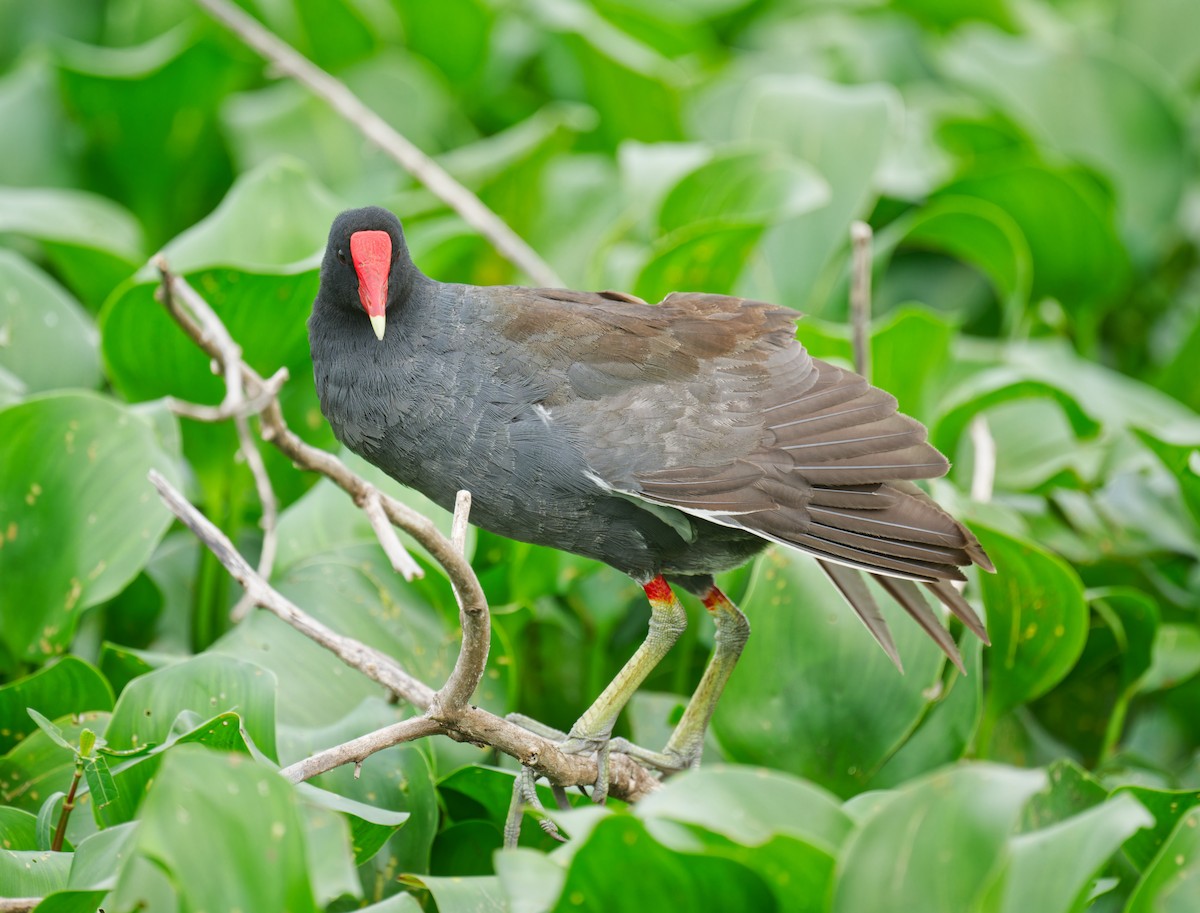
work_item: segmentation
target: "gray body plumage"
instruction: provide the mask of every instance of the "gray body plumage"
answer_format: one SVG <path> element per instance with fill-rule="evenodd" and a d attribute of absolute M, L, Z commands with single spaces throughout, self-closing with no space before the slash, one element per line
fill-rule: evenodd
<path fill-rule="evenodd" d="M 982 639 L 988 638 L 981 620 L 949 581 L 964 579 L 961 566 L 993 567 L 974 536 L 912 482 L 945 474 L 949 463 L 927 440 L 925 426 L 897 412 L 896 400 L 857 375 L 811 357 L 795 337 L 795 313 L 772 305 L 723 295 L 672 293 L 656 306 L 619 293 L 442 284 L 422 275 L 408 255 L 399 223 L 387 210 L 368 208 L 342 213 L 332 227 L 308 331 L 322 411 L 342 443 L 392 476 L 449 509 L 462 487 L 473 493 L 472 523 L 502 535 L 603 560 L 645 584 L 660 574 L 700 595 L 711 591 L 713 573 L 742 564 L 771 541 L 812 553 L 894 662 L 900 659 L 875 600 L 855 569 L 867 572 L 958 662 L 957 647 L 918 589 L 922 585 Z M 386 299 L 386 330 L 379 312 Z"/>

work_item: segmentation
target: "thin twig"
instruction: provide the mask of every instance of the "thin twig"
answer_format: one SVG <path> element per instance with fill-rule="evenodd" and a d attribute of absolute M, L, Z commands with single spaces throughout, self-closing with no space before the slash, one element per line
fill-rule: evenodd
<path fill-rule="evenodd" d="M 255 604 L 265 609 L 332 653 L 348 665 L 357 669 L 423 711 L 430 706 L 434 697 L 434 690 L 405 671 L 394 660 L 356 640 L 339 634 L 309 615 L 273 588 L 256 572 L 225 535 L 160 474 L 152 469 L 149 478 L 170 510 L 208 547 L 229 572 L 245 589 Z"/>
<path fill-rule="evenodd" d="M 388 726 L 329 749 L 316 753 L 281 770 L 281 774 L 292 782 L 302 782 L 346 764 L 360 765 L 366 758 L 377 752 L 395 745 L 446 732 L 442 724 L 426 716 L 417 716 Z"/>
<path fill-rule="evenodd" d="M 565 787 L 594 784 L 598 774 L 595 758 L 563 753 L 558 745 L 485 710 L 469 705 L 455 712 L 440 715 L 434 703 L 436 695 L 432 688 L 407 673 L 392 659 L 354 639 L 340 635 L 313 618 L 261 579 L 225 535 L 157 472 L 151 470 L 150 479 L 170 510 L 202 541 L 242 586 L 253 590 L 256 603 L 331 652 L 348 665 L 396 693 L 420 709 L 427 710 L 426 717 L 438 725 L 441 731 L 455 740 L 494 747 L 540 775 Z M 625 754 L 613 754 L 610 769 L 610 793 L 627 801 L 635 801 L 658 787 L 657 779 Z"/>
<path fill-rule="evenodd" d="M 472 500 L 471 492 L 464 489 L 457 492 L 450 537 L 452 545 L 460 554 L 465 554 L 465 542 Z"/>
<path fill-rule="evenodd" d="M 326 102 L 339 114 L 460 215 L 466 223 L 488 240 L 499 253 L 523 271 L 537 284 L 559 288 L 563 283 L 553 269 L 518 235 L 474 194 L 360 100 L 347 86 L 318 67 L 228 0 L 196 0 L 200 5 L 232 31 L 250 48 Z"/>
<path fill-rule="evenodd" d="M 0 913 L 31 913 L 46 897 L 26 897 L 24 898 L 0 898 Z"/>
<path fill-rule="evenodd" d="M 384 510 L 380 491 L 372 487 L 359 504 L 369 519 L 376 536 L 395 571 L 403 576 L 405 580 L 410 582 L 417 578 L 423 577 L 424 571 L 403 546 Z"/>
<path fill-rule="evenodd" d="M 871 369 L 869 337 L 871 313 L 872 229 L 866 222 L 854 221 L 850 227 L 852 246 L 852 264 L 850 300 L 853 354 L 855 371 L 869 380 Z"/>
<path fill-rule="evenodd" d="M 471 612 L 464 605 L 460 609 L 460 620 L 463 630 L 463 644 L 454 669 L 435 699 L 435 708 L 442 714 L 461 712 L 476 689 L 485 669 L 490 642 L 490 616 L 488 612 Z M 451 546 L 460 557 L 464 555 L 466 530 L 471 504 L 471 493 L 465 489 L 457 492 L 452 525 Z"/>
<path fill-rule="evenodd" d="M 997 446 L 986 418 L 983 414 L 978 414 L 970 421 L 969 430 L 974 452 L 974 462 L 970 492 L 972 499 L 982 503 L 990 502 L 993 494 L 997 462 Z"/>

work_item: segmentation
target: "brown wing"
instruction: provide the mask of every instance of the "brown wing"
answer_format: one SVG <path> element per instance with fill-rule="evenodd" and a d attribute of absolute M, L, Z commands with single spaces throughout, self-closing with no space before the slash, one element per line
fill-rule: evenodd
<path fill-rule="evenodd" d="M 911 482 L 947 472 L 948 461 L 928 443 L 925 426 L 898 412 L 895 399 L 860 376 L 811 357 L 795 338 L 796 313 L 764 303 L 718 295 L 672 294 L 653 308 L 627 296 L 538 290 L 547 307 L 509 323 L 508 332 L 525 342 L 567 334 L 581 342 L 571 350 L 578 359 L 565 369 L 567 381 L 544 405 L 580 428 L 585 453 L 599 480 L 618 491 L 809 552 L 822 559 L 877 574 L 891 595 L 928 630 L 934 619 L 913 581 L 925 582 L 940 600 L 982 637 L 987 634 L 970 608 L 946 581 L 964 579 L 959 568 L 973 563 L 992 569 L 975 537 Z M 881 616 L 849 574 L 825 568 L 886 649 L 895 654 Z M 958 662 L 950 637 L 939 626 L 938 644 Z"/>

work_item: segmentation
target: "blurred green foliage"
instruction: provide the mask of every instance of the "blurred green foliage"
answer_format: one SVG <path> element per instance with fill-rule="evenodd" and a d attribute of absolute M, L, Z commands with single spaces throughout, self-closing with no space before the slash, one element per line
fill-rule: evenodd
<path fill-rule="evenodd" d="M 845 361 L 849 223 L 867 219 L 875 229 L 873 380 L 892 391 L 956 464 L 933 494 L 975 525 L 999 569 L 967 587 L 990 619 L 991 650 L 964 640 L 965 678 L 904 618 L 892 623 L 907 672 L 900 677 L 810 560 L 776 551 L 725 581 L 756 629 L 715 719 L 705 764 L 631 809 L 582 806 L 556 815 L 573 842 L 558 850 L 531 824 L 518 851 L 498 854 L 513 772 L 499 757 L 449 742 L 403 746 L 295 789 L 269 770 L 402 717 L 372 685 L 266 614 L 229 628 L 232 583 L 151 496 L 149 467 L 173 477 L 251 557 L 259 549 L 261 508 L 230 428 L 173 419 L 162 396 L 217 403 L 222 385 L 157 305 L 148 254 L 162 249 L 220 312 L 258 371 L 290 370 L 283 403 L 290 424 L 314 445 L 336 446 L 316 407 L 304 329 L 328 222 L 340 208 L 371 202 L 397 211 L 421 268 L 441 280 L 504 284 L 523 278 L 447 208 L 297 85 L 272 78 L 253 54 L 186 0 L 0 2 L 0 757 L 0 896 L 50 896 L 40 910 L 464 910 L 1139 911 L 1200 909 L 1200 174 L 1200 5 L 1191 0 L 861 0 L 283 0 L 242 5 L 336 76 L 494 208 L 576 288 L 620 288 L 654 299 L 676 288 L 748 294 L 803 310 L 800 337 L 816 355 Z M 494 650 L 478 703 L 567 727 L 640 641 L 648 612 L 638 587 L 608 568 L 479 532 L 472 555 L 494 608 Z M 455 656 L 458 620 L 448 585 L 435 568 L 413 586 L 394 577 L 360 512 L 334 489 L 263 449 L 283 510 L 275 585 L 327 624 L 386 650 L 431 683 L 443 679 Z M 699 605 L 688 603 L 693 625 L 621 721 L 621 733 L 657 748 L 700 672 L 713 638 Z M 73 756 L 36 727 L 27 706 L 55 720 L 70 743 L 87 727 L 118 749 L 154 746 L 112 766 L 118 797 L 100 809 L 84 788 L 61 854 L 44 840 L 71 778 Z M 985 419 L 998 451 L 992 498 L 972 501 L 975 419 Z"/>

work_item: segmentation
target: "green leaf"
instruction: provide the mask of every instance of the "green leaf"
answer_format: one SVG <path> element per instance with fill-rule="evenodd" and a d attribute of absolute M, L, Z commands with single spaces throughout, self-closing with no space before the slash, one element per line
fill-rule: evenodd
<path fill-rule="evenodd" d="M 0 852 L 0 897 L 16 898 L 25 897 L 40 897 L 65 887 L 71 861 L 71 853 L 17 851 L 13 852 Z"/>
<path fill-rule="evenodd" d="M 1139 692 L 1146 693 L 1174 687 L 1193 678 L 1200 670 L 1200 630 L 1195 624 L 1166 622 L 1158 628 L 1154 641 L 1152 654 L 1153 659 L 1138 688 Z"/>
<path fill-rule="evenodd" d="M 911 782 L 886 795 L 849 840 L 839 860 L 838 881 L 832 903 L 832 913 L 911 911 L 957 913 L 975 908 L 992 878 L 1004 864 L 1005 844 L 1026 800 L 1046 781 L 1043 773 L 979 763 L 954 767 Z"/>
<path fill-rule="evenodd" d="M 84 764 L 84 772 L 93 801 L 94 805 L 97 809 L 103 808 L 118 799 L 118 791 L 107 762 L 102 755 L 88 760 Z"/>
<path fill-rule="evenodd" d="M 77 180 L 77 154 L 68 138 L 71 127 L 64 112 L 57 86 L 57 74 L 51 62 L 41 55 L 29 54 L 23 56 L 17 66 L 0 77 L 0 122 L 20 125 L 21 129 L 0 132 L 0 184 L 27 187 L 71 184 Z M 9 7 L 0 11 L 0 34 L 15 40 L 17 29 L 9 30 L 1 20 L 7 10 L 23 15 L 32 8 Z M 72 20 L 79 10 L 75 7 L 65 17 Z"/>
<path fill-rule="evenodd" d="M 743 605 L 753 632 L 713 719 L 714 730 L 728 759 L 778 768 L 806 778 L 844 797 L 858 792 L 906 738 L 926 711 L 929 698 L 924 692 L 938 679 L 943 662 L 937 647 L 905 613 L 880 592 L 878 600 L 891 629 L 907 671 L 901 675 L 811 558 L 779 547 L 758 561 Z M 845 725 L 846 719 L 856 720 L 853 728 Z"/>
<path fill-rule="evenodd" d="M 143 803 L 136 838 L 138 853 L 160 865 L 170 876 L 178 892 L 197 910 L 264 910 L 315 911 L 303 834 L 303 825 L 294 788 L 272 770 L 257 765 L 242 755 L 222 755 L 194 746 L 182 746 L 166 754 L 161 771 Z"/>
<path fill-rule="evenodd" d="M 261 751 L 271 758 L 275 757 L 275 715 L 276 683 L 273 675 L 265 669 L 231 657 L 212 654 L 202 654 L 184 662 L 151 672 L 134 680 L 119 697 L 104 736 L 108 742 L 116 750 L 166 743 L 178 716 L 186 710 L 197 714 L 201 720 L 209 719 L 224 711 L 236 710 L 247 732 Z"/>
<path fill-rule="evenodd" d="M 827 203 L 830 196 L 828 185 L 808 164 L 792 160 L 780 151 L 746 150 L 719 154 L 682 178 L 666 195 L 658 215 L 659 229 L 666 234 L 694 223 L 717 219 L 727 222 L 770 223 L 778 219 L 799 215 Z"/>
<path fill-rule="evenodd" d="M 743 271 L 751 252 L 763 234 L 763 224 L 728 224 L 717 219 L 703 223 L 694 223 L 667 236 L 653 248 L 634 285 L 635 292 L 648 301 L 657 302 L 673 291 L 702 291 L 717 294 L 729 294 Z"/>
<path fill-rule="evenodd" d="M 1141 442 L 1154 453 L 1174 476 L 1178 482 L 1184 502 L 1196 523 L 1200 525 L 1200 442 L 1194 441 L 1187 443 L 1172 442 L 1169 437 L 1153 433 L 1149 431 L 1135 428 L 1134 433 Z"/>
<path fill-rule="evenodd" d="M 611 815 L 600 821 L 573 854 L 555 911 L 634 909 L 720 911 L 739 909 L 768 911 L 776 909 L 774 897 L 760 875 L 738 862 L 717 856 L 675 852 L 662 845 L 648 833 L 643 823 L 624 815 Z"/>
<path fill-rule="evenodd" d="M 1200 815 L 1200 806 L 1194 806 L 1179 819 L 1173 831 L 1153 861 L 1143 873 L 1125 909 L 1126 913 L 1181 913 L 1200 904 Z"/>
<path fill-rule="evenodd" d="M 115 287 L 132 274 L 145 259 L 141 227 L 130 213 L 106 198 L 76 189 L 0 187 L 0 231 L 27 236 L 41 242 L 51 262 L 90 310 L 96 311 Z"/>
<path fill-rule="evenodd" d="M 1150 812 L 1154 820 L 1129 837 L 1123 845 L 1123 849 L 1130 862 L 1139 870 L 1144 871 L 1151 865 L 1186 814 L 1192 813 L 1200 804 L 1200 792 L 1193 790 L 1165 790 L 1125 783 L 1113 791 L 1113 795 L 1129 793 Z"/>
<path fill-rule="evenodd" d="M 1148 812 L 1130 795 L 1121 795 L 1059 823 L 1013 838 L 1010 846 L 1011 860 L 1003 882 L 1002 901 L 993 908 L 1000 913 L 1023 913 L 1030 910 L 1075 910 L 1085 896 L 1095 875 L 1129 835 L 1153 822 Z"/>
<path fill-rule="evenodd" d="M 362 865 L 371 859 L 394 833 L 411 817 L 408 813 L 392 811 L 348 798 L 337 793 L 305 783 L 298 785 L 299 792 L 308 803 L 326 810 L 341 813 L 348 821 L 352 837 L 354 866 Z"/>
<path fill-rule="evenodd" d="M 977 525 L 973 529 L 998 570 L 993 575 L 980 575 L 980 585 L 993 647 L 987 652 L 989 686 L 986 697 L 985 725 L 1007 711 L 1047 692 L 1071 670 L 1083 649 L 1088 633 L 1088 610 L 1077 573 L 1062 560 L 1029 542 Z"/>
<path fill-rule="evenodd" d="M 31 849 L 43 851 L 49 851 L 53 844 L 53 837 L 62 814 L 65 801 L 66 793 L 61 790 L 48 796 L 41 806 L 36 817 L 36 846 Z"/>
<path fill-rule="evenodd" d="M 25 708 L 35 708 L 47 717 L 57 719 L 73 713 L 89 710 L 111 710 L 113 702 L 112 692 L 106 680 L 94 666 L 77 657 L 68 655 L 28 676 L 0 687 L 0 754 L 5 753 L 33 728 Z"/>
<path fill-rule="evenodd" d="M 7 250 L 0 250 L 0 281 L 6 289 L 6 294 L 0 298 L 0 367 L 9 372 L 21 382 L 25 391 L 31 393 L 66 387 L 96 388 L 101 379 L 97 349 L 99 340 L 91 320 L 76 300 L 47 275 L 24 259 Z M 3 192 L 0 190 L 0 214 L 3 213 Z"/>
<path fill-rule="evenodd" d="M 960 29 L 949 46 L 946 61 L 952 74 L 999 107 L 1025 127 L 1048 148 L 1091 166 L 1114 185 L 1124 240 L 1137 259 L 1147 259 L 1165 233 L 1178 206 L 1187 169 L 1183 127 L 1173 99 L 1118 44 L 1097 45 L 1084 49 L 1070 45 L 1041 46 L 1027 39 L 976 28 Z"/>
<path fill-rule="evenodd" d="M 748 276 L 746 294 L 820 314 L 826 309 L 826 287 L 818 281 L 835 252 L 846 250 L 850 220 L 863 216 L 872 203 L 871 179 L 881 160 L 888 130 L 902 108 L 895 90 L 879 85 L 842 86 L 809 76 L 765 76 L 751 80 L 740 89 L 738 137 L 782 149 L 795 159 L 809 164 L 826 180 L 832 195 L 826 205 L 772 227 L 760 247 L 767 266 L 769 279 Z"/>
<path fill-rule="evenodd" d="M 78 746 L 70 744 L 64 737 L 61 730 L 47 718 L 37 711 L 31 708 L 27 708 L 27 713 L 33 720 L 39 729 L 56 744 L 63 748 L 78 753 Z"/>
<path fill-rule="evenodd" d="M 1023 833 L 1041 830 L 1063 822 L 1103 803 L 1108 797 L 1108 792 L 1102 784 L 1074 761 L 1064 759 L 1052 763 L 1047 769 L 1048 780 L 1045 787 L 1033 796 L 1025 807 L 1020 826 Z"/>
<path fill-rule="evenodd" d="M 149 422 L 119 402 L 96 394 L 66 393 L 48 395 L 0 410 L 0 437 L 10 446 L 0 451 L 0 527 L 5 537 L 0 553 L 0 574 L 7 583 L 0 591 L 0 638 L 15 655 L 36 661 L 63 651 L 71 639 L 80 611 L 118 593 L 145 564 L 171 518 L 155 497 L 146 477 L 151 467 L 176 480 L 174 464 Z"/>
<path fill-rule="evenodd" d="M 39 847 L 37 835 L 37 816 L 23 810 L 5 805 L 0 807 L 0 850 L 8 851 L 15 850 L 35 850 Z"/>
<path fill-rule="evenodd" d="M 433 897 L 438 913 L 508 913 L 498 880 L 494 877 L 441 877 L 406 874 L 400 876 L 399 881 L 405 887 L 429 892 Z"/>
<path fill-rule="evenodd" d="M 0 759 L 0 802 L 35 814 L 40 810 L 47 796 L 57 791 L 64 792 L 69 787 L 75 767 L 74 755 L 66 752 L 40 730 L 35 730 Z M 103 729 L 109 714 L 100 712 L 84 712 L 78 719 L 64 720 L 61 728 L 67 742 L 77 741 L 83 728 Z M 96 828 L 89 815 L 76 813 L 72 815 L 67 837 L 74 842 L 80 840 Z"/>

